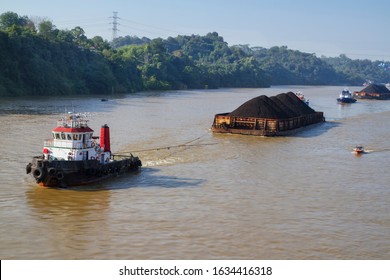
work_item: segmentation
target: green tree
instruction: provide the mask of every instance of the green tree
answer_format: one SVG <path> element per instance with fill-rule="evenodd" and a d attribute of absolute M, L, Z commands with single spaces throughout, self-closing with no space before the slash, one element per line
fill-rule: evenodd
<path fill-rule="evenodd" d="M 40 35 L 49 39 L 53 39 L 54 37 L 54 32 L 55 27 L 51 21 L 47 20 L 44 20 L 40 22 L 38 26 L 38 30 Z"/>
<path fill-rule="evenodd" d="M 88 45 L 88 41 L 84 31 L 81 27 L 78 26 L 74 28 L 69 32 L 72 34 L 73 38 L 73 42 L 79 46 L 83 47 L 87 47 Z"/>
<path fill-rule="evenodd" d="M 96 36 L 91 39 L 91 44 L 94 49 L 94 50 L 102 52 L 103 50 L 107 50 L 110 49 L 110 44 L 106 41 L 100 36 Z"/>
<path fill-rule="evenodd" d="M 26 16 L 22 17 L 20 17 L 17 13 L 11 12 L 7 12 L 0 15 L 0 29 L 7 30 L 5 29 L 10 28 L 15 25 L 16 26 L 27 26 L 29 23 L 30 22 Z"/>

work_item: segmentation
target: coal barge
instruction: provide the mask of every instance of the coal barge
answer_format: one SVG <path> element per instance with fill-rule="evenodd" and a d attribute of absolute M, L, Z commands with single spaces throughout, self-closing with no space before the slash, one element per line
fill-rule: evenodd
<path fill-rule="evenodd" d="M 310 107 L 292 92 L 287 93 L 283 93 L 270 97 L 264 95 L 256 97 L 246 102 L 235 110 L 229 113 L 216 114 L 211 129 L 213 133 L 226 133 L 261 136 L 279 136 L 292 134 L 309 126 L 326 121 L 322 112 L 317 112 Z"/>
<path fill-rule="evenodd" d="M 366 99 L 385 100 L 389 100 L 390 98 L 390 91 L 385 85 L 381 84 L 372 84 L 372 83 L 363 89 L 364 90 L 353 92 L 353 96 L 358 99 Z"/>
<path fill-rule="evenodd" d="M 102 126 L 100 132 L 100 137 L 93 136 L 93 131 L 88 125 L 88 121 L 82 115 L 71 113 L 59 120 L 56 127 L 52 130 L 53 138 L 45 141 L 42 155 L 33 157 L 32 161 L 26 167 L 27 174 L 31 174 L 39 185 L 49 187 L 64 187 L 94 183 L 117 175 L 123 173 L 138 170 L 142 165 L 139 158 L 130 154 L 129 156 L 112 154 L 110 144 L 110 131 L 107 125 Z"/>

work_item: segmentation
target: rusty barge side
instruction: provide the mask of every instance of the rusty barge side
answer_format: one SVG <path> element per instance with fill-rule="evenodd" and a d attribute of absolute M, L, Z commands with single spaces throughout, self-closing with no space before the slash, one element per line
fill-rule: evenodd
<path fill-rule="evenodd" d="M 312 114 L 308 114 L 296 117 L 284 119 L 269 119 L 265 118 L 243 117 L 232 116 L 228 113 L 216 114 L 214 120 L 211 130 L 216 133 L 226 133 L 261 136 L 279 136 L 292 134 L 308 126 L 324 122 L 325 120 L 323 112 L 316 112 Z"/>

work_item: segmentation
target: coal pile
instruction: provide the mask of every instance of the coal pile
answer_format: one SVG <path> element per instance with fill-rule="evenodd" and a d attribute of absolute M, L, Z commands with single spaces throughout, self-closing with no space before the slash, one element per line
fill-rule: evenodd
<path fill-rule="evenodd" d="M 317 113 L 313 109 L 309 107 L 306 103 L 301 100 L 292 92 L 282 93 L 275 96 L 269 97 L 262 95 L 254 98 L 246 102 L 230 113 L 229 115 L 239 117 L 266 118 L 269 119 L 283 119 L 296 117 L 304 115 Z"/>
<path fill-rule="evenodd" d="M 359 92 L 364 92 L 368 94 L 377 93 L 390 93 L 390 91 L 385 85 L 375 84 L 370 84 L 362 90 Z"/>

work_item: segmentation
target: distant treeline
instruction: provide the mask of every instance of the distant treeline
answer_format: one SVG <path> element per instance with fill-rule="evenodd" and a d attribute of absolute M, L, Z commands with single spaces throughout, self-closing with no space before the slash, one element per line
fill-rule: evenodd
<path fill-rule="evenodd" d="M 33 21 L 27 17 L 11 12 L 0 14 L 0 96 L 99 94 L 125 93 L 152 90 L 213 88 L 226 87 L 265 87 L 284 84 L 295 85 L 361 85 L 366 80 L 382 81 L 386 82 L 390 81 L 390 63 L 381 61 L 361 60 L 352 60 L 344 55 L 334 58 L 318 57 L 314 54 L 291 50 L 284 46 L 266 49 L 259 47 L 251 48 L 247 45 L 230 46 L 215 32 L 202 36 L 197 35 L 152 39 L 126 36 L 117 39 L 110 43 L 97 36 L 90 39 L 86 37 L 83 29 L 79 27 L 69 30 L 59 30 L 48 20 Z"/>

